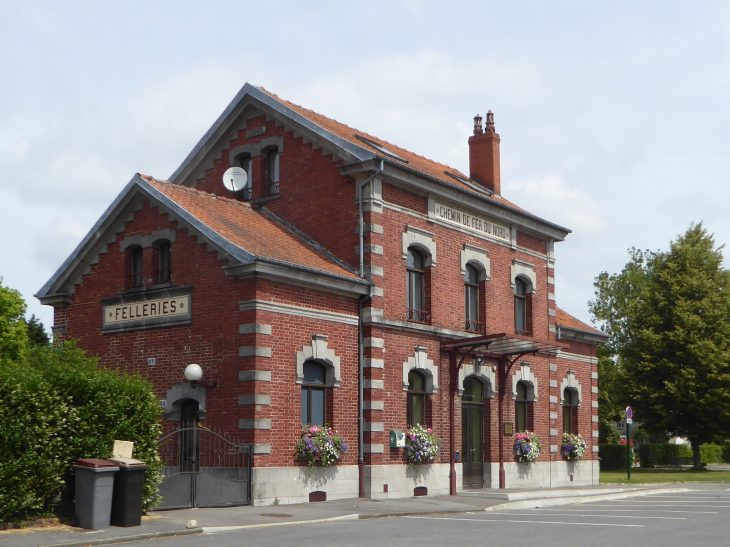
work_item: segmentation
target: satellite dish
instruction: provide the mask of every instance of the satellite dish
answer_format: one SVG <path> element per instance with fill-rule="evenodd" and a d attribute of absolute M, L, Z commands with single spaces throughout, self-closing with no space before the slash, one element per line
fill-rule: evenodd
<path fill-rule="evenodd" d="M 248 182 L 248 177 L 246 171 L 240 167 L 231 167 L 223 174 L 223 184 L 229 191 L 237 192 L 245 188 Z"/>

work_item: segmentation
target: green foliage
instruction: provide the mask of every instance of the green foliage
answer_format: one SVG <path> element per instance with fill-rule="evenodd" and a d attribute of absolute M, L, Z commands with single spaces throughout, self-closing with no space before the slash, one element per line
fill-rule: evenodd
<path fill-rule="evenodd" d="M 641 467 L 648 468 L 652 468 L 656 466 L 671 465 L 671 458 L 676 457 L 692 457 L 691 449 L 685 444 L 676 444 L 664 443 L 658 444 L 654 443 L 639 445 L 638 452 L 641 463 Z"/>
<path fill-rule="evenodd" d="M 63 475 L 72 456 L 72 438 L 79 421 L 76 410 L 37 372 L 25 366 L 5 360 L 0 363 L 0 522 L 23 518 L 43 511 L 49 502 L 63 487 Z"/>
<path fill-rule="evenodd" d="M 589 305 L 596 319 L 604 322 L 603 330 L 612 337 L 606 347 L 616 360 L 617 403 L 632 405 L 637 419 L 650 434 L 657 435 L 669 432 L 689 439 L 698 454 L 700 444 L 722 438 L 730 428 L 730 291 L 730 273 L 722 267 L 722 254 L 701 224 L 694 226 L 672 243 L 668 252 L 630 251 L 630 260 L 620 274 L 601 273 L 595 282 L 596 298 Z"/>
<path fill-rule="evenodd" d="M 701 460 L 703 464 L 714 463 L 723 463 L 723 446 L 712 443 L 707 443 L 700 446 Z"/>
<path fill-rule="evenodd" d="M 599 388 L 598 398 L 599 434 L 599 444 L 620 444 L 620 434 L 611 426 L 611 421 L 615 422 L 621 420 L 620 389 L 620 384 L 617 380 L 618 367 L 607 349 L 599 344 L 598 349 L 598 366 Z"/>
<path fill-rule="evenodd" d="M 19 362 L 23 360 L 28 350 L 27 328 L 24 318 L 26 307 L 24 300 L 18 291 L 3 286 L 0 277 L 0 358 L 10 361 Z"/>
<path fill-rule="evenodd" d="M 141 377 L 97 367 L 96 362 L 70 342 L 52 347 L 37 346 L 31 349 L 26 363 L 13 363 L 6 360 L 0 364 L 0 521 L 25 518 L 44 510 L 52 499 L 60 493 L 63 503 L 71 504 L 74 494 L 73 462 L 78 458 L 89 457 L 109 458 L 114 439 L 135 441 L 134 457 L 144 461 L 150 468 L 145 477 L 144 496 L 144 509 L 150 508 L 156 498 L 162 464 L 158 454 L 156 441 L 161 433 L 159 404 L 151 384 Z"/>
<path fill-rule="evenodd" d="M 625 445 L 613 444 L 599 444 L 600 468 L 601 472 L 625 469 L 627 460 L 627 449 Z"/>
<path fill-rule="evenodd" d="M 50 343 L 50 338 L 44 327 L 43 323 L 37 319 L 35 315 L 33 314 L 30 320 L 26 320 L 28 340 L 31 346 L 48 346 Z"/>
<path fill-rule="evenodd" d="M 730 463 L 730 440 L 726 440 L 722 446 L 722 448 L 723 462 Z"/>

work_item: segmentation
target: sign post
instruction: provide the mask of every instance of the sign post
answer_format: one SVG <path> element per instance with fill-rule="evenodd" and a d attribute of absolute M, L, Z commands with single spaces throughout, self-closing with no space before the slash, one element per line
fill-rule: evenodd
<path fill-rule="evenodd" d="M 630 406 L 626 406 L 626 422 L 627 440 L 626 438 L 627 446 L 627 467 L 628 479 L 630 482 L 631 476 L 632 459 L 631 454 L 631 438 L 630 427 L 633 421 L 632 418 L 633 414 Z"/>

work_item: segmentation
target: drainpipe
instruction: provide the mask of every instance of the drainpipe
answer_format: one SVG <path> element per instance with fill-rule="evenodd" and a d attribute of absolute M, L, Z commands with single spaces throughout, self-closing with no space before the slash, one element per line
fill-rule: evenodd
<path fill-rule="evenodd" d="M 359 414 L 358 418 L 359 432 L 359 451 L 358 464 L 359 486 L 359 498 L 365 498 L 364 475 L 364 357 L 364 338 L 363 315 L 363 302 L 368 298 L 372 298 L 372 286 L 371 288 L 371 294 L 366 296 L 361 296 L 358 301 L 358 305 L 359 369 L 359 382 L 358 404 Z M 359 225 L 359 244 L 360 266 L 360 277 L 365 279 L 364 270 L 364 233 L 363 190 L 366 184 L 383 171 L 383 160 L 380 160 L 380 164 L 377 170 L 358 185 Z"/>

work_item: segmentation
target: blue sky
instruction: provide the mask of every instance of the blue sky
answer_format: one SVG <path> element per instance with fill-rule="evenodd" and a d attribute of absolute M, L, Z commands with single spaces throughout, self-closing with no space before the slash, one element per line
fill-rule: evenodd
<path fill-rule="evenodd" d="M 722 2 L 438 2 L 434 1 L 348 2 L 13 2 L 0 0 L 0 231 L 0 272 L 4 285 L 19 289 L 36 315 L 49 327 L 53 312 L 32 298 L 136 171 L 166 179 L 246 81 L 264 87 L 282 97 L 468 173 L 468 140 L 474 115 L 492 109 L 501 138 L 503 195 L 531 212 L 574 230 L 557 248 L 557 304 L 586 322 L 593 279 L 600 271 L 617 272 L 627 262 L 627 247 L 663 249 L 692 223 L 702 221 L 720 244 L 730 241 L 730 154 L 730 5 Z"/>

